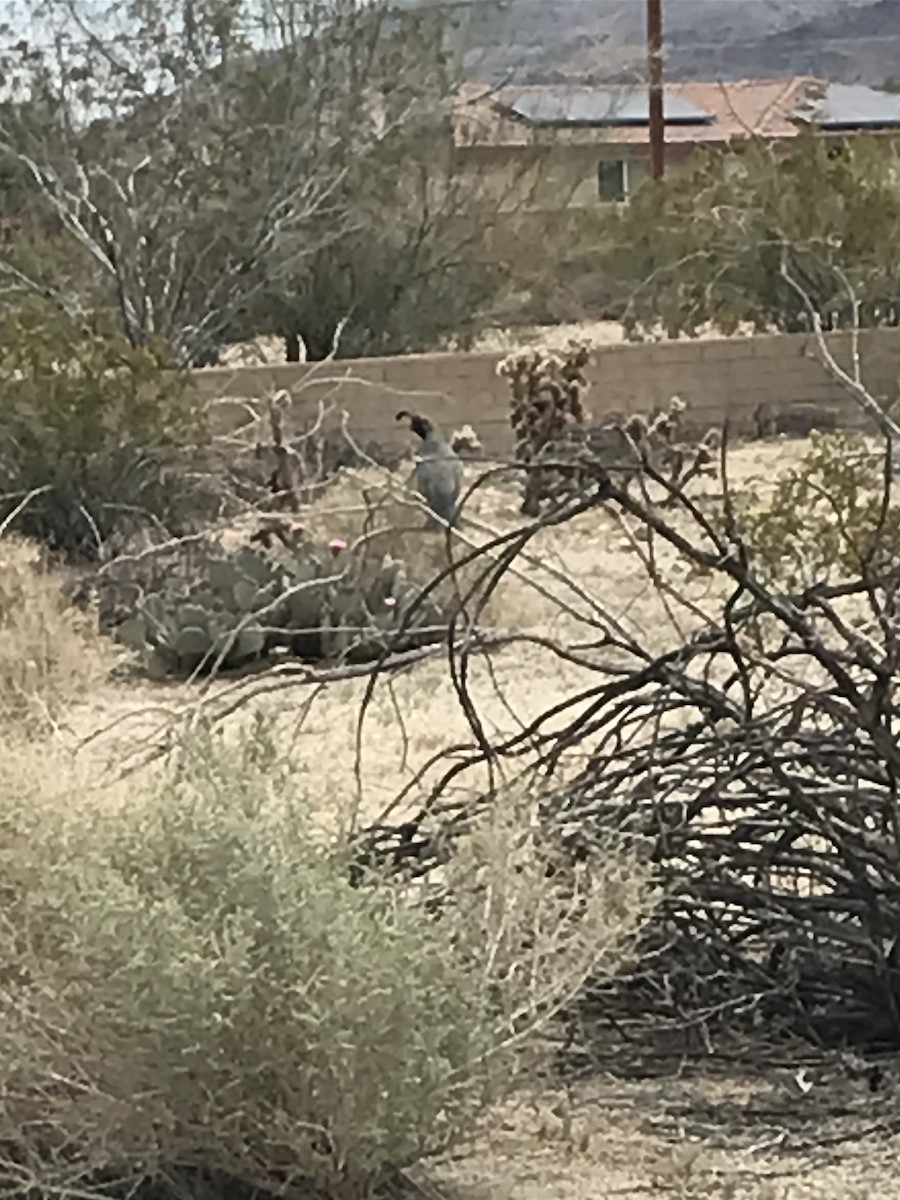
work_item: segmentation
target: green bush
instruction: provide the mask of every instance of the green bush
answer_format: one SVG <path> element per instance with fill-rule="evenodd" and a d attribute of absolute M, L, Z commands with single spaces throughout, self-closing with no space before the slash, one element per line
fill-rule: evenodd
<path fill-rule="evenodd" d="M 49 305 L 36 303 L 0 315 L 0 475 L 5 509 L 0 509 L 0 519 L 22 504 L 14 527 L 71 560 L 100 558 L 110 538 L 153 526 L 178 535 L 192 523 L 187 514 L 197 507 L 197 483 L 184 468 L 195 463 L 206 435 L 186 377 L 172 370 L 165 346 L 132 347 L 117 333 L 83 327 Z"/>
<path fill-rule="evenodd" d="M 436 912 L 431 885 L 394 882 L 376 872 L 354 887 L 344 844 L 315 833 L 308 799 L 261 726 L 232 741 L 201 731 L 183 745 L 157 788 L 141 796 L 133 786 L 120 808 L 53 781 L 42 789 L 39 762 L 6 771 L 0 781 L 0 870 L 5 884 L 0 954 L 4 969 L 0 1009 L 0 1186 L 19 1192 L 25 1173 L 36 1194 L 61 1188 L 73 1194 L 110 1179 L 162 1179 L 166 1171 L 186 1167 L 220 1171 L 249 1185 L 345 1198 L 366 1197 L 388 1168 L 405 1166 L 467 1134 L 486 1105 L 517 1084 L 536 1029 L 594 968 L 614 966 L 647 909 L 646 876 L 621 854 L 603 858 L 593 891 L 560 873 L 549 879 L 521 815 L 478 828 L 444 878 L 450 895 Z"/>
<path fill-rule="evenodd" d="M 900 553 L 900 510 L 892 496 L 885 506 L 885 451 L 858 433 L 811 433 L 810 448 L 799 463 L 779 475 L 767 495 L 751 494 L 743 500 L 738 522 L 740 531 L 752 551 L 754 568 L 772 584 L 794 590 L 870 572 L 874 575 L 897 564 Z"/>
<path fill-rule="evenodd" d="M 758 330 L 809 331 L 811 305 L 827 328 L 895 326 L 900 322 L 900 190 L 897 186 L 898 147 L 876 133 L 855 135 L 842 145 L 811 130 L 803 131 L 785 150 L 752 140 L 740 154 L 696 151 L 689 164 L 668 173 L 665 188 L 641 185 L 630 202 L 611 211 L 599 269 L 604 278 L 615 280 L 629 298 L 623 321 L 631 336 L 697 334 L 708 322 L 724 333 L 733 333 L 744 323 Z"/>

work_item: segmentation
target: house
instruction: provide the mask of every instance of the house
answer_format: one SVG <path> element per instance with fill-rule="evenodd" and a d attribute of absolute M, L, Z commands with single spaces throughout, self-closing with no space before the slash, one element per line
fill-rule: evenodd
<path fill-rule="evenodd" d="M 649 173 L 649 112 L 646 86 L 542 85 L 494 88 L 471 82 L 460 89 L 453 114 L 453 140 L 458 170 L 489 181 L 501 210 L 588 207 L 625 200 Z M 667 167 L 683 163 L 700 147 L 734 149 L 754 138 L 787 145 L 809 123 L 832 137 L 860 131 L 900 132 L 900 96 L 859 85 L 829 84 L 804 75 L 791 78 L 713 82 L 676 82 L 665 86 L 664 103 Z"/>

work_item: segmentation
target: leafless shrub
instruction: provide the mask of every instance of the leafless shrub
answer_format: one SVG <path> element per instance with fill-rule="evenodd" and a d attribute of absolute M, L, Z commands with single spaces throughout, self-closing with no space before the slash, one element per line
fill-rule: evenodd
<path fill-rule="evenodd" d="M 343 426 L 336 423 L 331 412 L 323 408 L 306 430 L 294 436 L 288 436 L 290 399 L 284 392 L 267 399 L 266 414 L 270 432 L 269 442 L 257 442 L 255 454 L 263 466 L 265 488 L 272 496 L 276 505 L 297 512 L 301 506 L 314 500 L 342 469 L 364 467 L 374 463 L 394 470 L 399 463 L 400 455 L 370 441 L 361 444 L 352 439 Z"/>

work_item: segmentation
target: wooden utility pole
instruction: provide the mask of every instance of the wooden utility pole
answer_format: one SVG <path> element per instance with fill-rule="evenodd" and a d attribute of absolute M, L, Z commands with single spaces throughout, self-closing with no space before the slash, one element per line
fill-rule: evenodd
<path fill-rule="evenodd" d="M 647 33 L 649 100 L 649 125 L 651 172 L 654 179 L 662 179 L 665 171 L 665 140 L 664 107 L 662 6 L 662 0 L 647 0 Z"/>

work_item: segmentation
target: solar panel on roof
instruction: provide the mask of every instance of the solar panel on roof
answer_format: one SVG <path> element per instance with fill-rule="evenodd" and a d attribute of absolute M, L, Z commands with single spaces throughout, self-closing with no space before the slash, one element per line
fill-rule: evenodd
<path fill-rule="evenodd" d="M 525 92 L 506 101 L 505 105 L 510 111 L 533 124 L 619 126 L 649 124 L 649 101 L 646 92 L 591 89 Z M 664 99 L 664 115 L 666 124 L 708 124 L 714 121 L 713 115 L 693 105 L 676 95 L 666 95 Z"/>
<path fill-rule="evenodd" d="M 825 86 L 820 96 L 807 102 L 798 108 L 796 114 L 798 118 L 809 121 L 826 130 L 877 128 L 900 126 L 900 96 L 876 90 L 863 85 L 830 84 Z"/>

